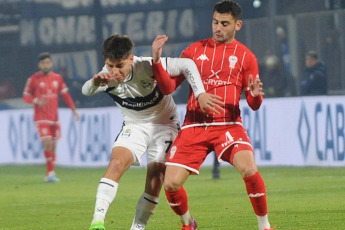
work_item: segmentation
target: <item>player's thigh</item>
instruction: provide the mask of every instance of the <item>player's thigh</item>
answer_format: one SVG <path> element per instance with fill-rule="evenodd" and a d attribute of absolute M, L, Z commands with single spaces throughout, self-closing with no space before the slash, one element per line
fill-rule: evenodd
<path fill-rule="evenodd" d="M 214 137 L 212 140 L 217 156 L 222 160 L 233 164 L 233 158 L 237 152 L 243 151 L 254 152 L 249 138 L 246 131 L 243 126 L 239 125 L 232 125 L 230 126 L 226 126 L 214 127 L 212 132 Z"/>
<path fill-rule="evenodd" d="M 166 162 L 166 158 L 170 148 L 178 133 L 178 131 L 176 127 L 176 125 L 155 125 L 151 127 L 150 132 L 150 140 L 147 152 L 147 164 L 149 165 L 154 162 L 164 163 Z"/>
<path fill-rule="evenodd" d="M 147 149 L 149 140 L 149 136 L 147 130 L 147 128 L 143 125 L 130 124 L 128 125 L 124 125 L 121 131 L 117 137 L 113 145 L 113 148 L 120 146 L 129 149 L 131 153 L 132 153 L 134 158 L 134 163 L 132 164 L 136 166 L 140 165 L 142 156 L 144 155 Z"/>

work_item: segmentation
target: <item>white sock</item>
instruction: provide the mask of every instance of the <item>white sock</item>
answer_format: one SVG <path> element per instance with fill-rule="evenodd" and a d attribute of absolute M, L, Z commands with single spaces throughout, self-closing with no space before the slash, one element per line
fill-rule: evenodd
<path fill-rule="evenodd" d="M 105 216 L 110 205 L 114 199 L 116 195 L 118 187 L 118 183 L 112 180 L 105 178 L 101 178 L 101 179 L 99 183 L 96 196 L 96 200 L 94 213 L 93 218 L 91 225 L 92 224 L 96 221 L 101 221 L 104 225 L 104 222 Z"/>
<path fill-rule="evenodd" d="M 258 224 L 258 226 L 259 230 L 264 230 L 266 228 L 270 228 L 270 225 L 268 219 L 268 214 L 264 215 L 266 216 L 257 216 Z"/>
<path fill-rule="evenodd" d="M 188 225 L 192 223 L 192 218 L 189 212 L 189 209 L 186 213 L 180 216 L 180 219 L 183 225 Z"/>
<path fill-rule="evenodd" d="M 136 209 L 136 213 L 132 224 L 131 230 L 143 230 L 149 221 L 150 218 L 153 214 L 157 206 L 159 201 L 159 197 L 152 196 L 144 192 L 139 199 L 137 203 Z"/>

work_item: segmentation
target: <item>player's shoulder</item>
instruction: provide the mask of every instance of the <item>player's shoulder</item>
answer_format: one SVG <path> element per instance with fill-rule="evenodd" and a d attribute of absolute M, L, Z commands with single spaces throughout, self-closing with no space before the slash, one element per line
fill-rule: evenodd
<path fill-rule="evenodd" d="M 146 57 L 142 56 L 138 57 L 139 56 L 134 56 L 133 68 L 135 72 L 140 72 L 145 71 L 145 72 L 149 71 L 151 75 L 152 69 L 152 57 Z"/>
<path fill-rule="evenodd" d="M 234 40 L 234 45 L 237 45 L 238 49 L 243 51 L 244 52 L 245 52 L 255 57 L 255 54 L 244 44 L 237 40 Z"/>
<path fill-rule="evenodd" d="M 193 49 L 198 47 L 202 47 L 206 46 L 209 42 L 208 42 L 210 38 L 206 39 L 203 39 L 195 42 L 190 45 L 189 45 L 188 49 L 189 48 Z"/>

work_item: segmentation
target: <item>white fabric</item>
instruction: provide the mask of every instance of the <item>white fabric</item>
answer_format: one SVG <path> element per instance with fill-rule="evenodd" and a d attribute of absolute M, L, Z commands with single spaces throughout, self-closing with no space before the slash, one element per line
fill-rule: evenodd
<path fill-rule="evenodd" d="M 133 165 L 138 166 L 141 164 L 141 159 L 147 150 L 147 165 L 153 162 L 165 163 L 167 151 L 170 146 L 176 137 L 178 132 L 178 124 L 157 125 L 151 124 L 146 124 L 142 123 L 136 124 L 130 123 L 130 124 L 123 126 L 122 130 L 115 141 L 113 147 L 117 146 L 121 146 L 126 148 L 130 150 L 133 155 L 135 160 Z"/>

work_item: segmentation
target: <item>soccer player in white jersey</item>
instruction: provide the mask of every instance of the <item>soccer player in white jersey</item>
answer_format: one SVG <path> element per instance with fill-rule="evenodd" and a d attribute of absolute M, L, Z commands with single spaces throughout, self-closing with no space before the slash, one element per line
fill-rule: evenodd
<path fill-rule="evenodd" d="M 179 122 L 176 110 L 176 106 L 171 95 L 163 95 L 159 88 L 152 70 L 152 57 L 138 57 L 132 54 L 133 43 L 129 37 L 115 34 L 104 40 L 102 49 L 105 65 L 100 73 L 95 75 L 82 86 L 83 95 L 93 95 L 100 92 L 104 92 L 111 96 L 121 110 L 124 120 L 124 124 L 113 145 L 111 159 L 104 175 L 99 182 L 93 218 L 91 223 L 90 230 L 100 230 L 105 229 L 104 222 L 107 211 L 110 205 L 115 198 L 117 192 L 120 179 L 126 170 L 132 165 L 136 166 L 140 165 L 142 157 L 147 150 L 147 171 L 145 188 L 137 204 L 135 216 L 132 223 L 131 230 L 144 229 L 158 204 L 160 191 L 164 180 L 166 154 L 179 131 Z M 217 104 L 221 104 L 220 97 L 205 93 L 198 71 L 193 60 L 178 58 L 162 58 L 161 60 L 168 73 L 174 76 L 183 74 L 189 82 L 203 110 L 217 113 L 216 109 L 221 107 Z"/>
<path fill-rule="evenodd" d="M 189 96 L 184 123 L 170 150 L 167 157 L 164 187 L 168 201 L 172 209 L 179 217 L 182 223 L 182 230 L 194 230 L 198 227 L 196 222 L 189 212 L 188 197 L 183 185 L 191 174 L 199 174 L 199 169 L 208 153 L 215 150 L 218 160 L 227 162 L 235 167 L 243 179 L 250 202 L 257 218 L 259 230 L 272 230 L 268 218 L 268 210 L 266 198 L 266 191 L 264 181 L 255 163 L 254 151 L 246 131 L 242 124 L 239 105 L 242 92 L 244 92 L 248 105 L 254 110 L 258 110 L 263 100 L 262 82 L 260 81 L 257 61 L 255 55 L 246 46 L 235 39 L 236 32 L 241 29 L 242 24 L 241 15 L 242 10 L 238 3 L 228 0 L 223 0 L 215 4 L 213 12 L 212 27 L 213 36 L 193 43 L 183 51 L 181 57 L 193 59 L 199 70 L 206 92 L 220 96 L 224 102 L 222 112 L 206 116 L 197 102 L 195 96 L 192 91 Z M 161 89 L 164 94 L 171 94 L 184 78 L 180 76 L 170 77 L 160 64 L 161 47 L 157 46 L 153 50 L 153 70 Z M 167 39 L 162 37 L 160 45 Z M 227 229 L 231 229 L 230 225 Z"/>

